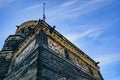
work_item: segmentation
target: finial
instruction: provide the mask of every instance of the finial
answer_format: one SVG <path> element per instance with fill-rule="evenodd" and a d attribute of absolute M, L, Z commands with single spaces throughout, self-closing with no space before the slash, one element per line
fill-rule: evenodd
<path fill-rule="evenodd" d="M 39 23 L 41 20 L 42 19 L 39 19 Z"/>
<path fill-rule="evenodd" d="M 52 26 L 54 27 L 51 27 L 50 32 L 51 33 L 54 31 L 56 26 Z"/>
<path fill-rule="evenodd" d="M 96 62 L 95 65 L 97 65 L 101 62 Z"/>
<path fill-rule="evenodd" d="M 20 26 L 16 25 L 17 28 L 20 28 L 18 27 Z"/>
<path fill-rule="evenodd" d="M 43 3 L 43 20 L 44 22 L 46 18 L 45 13 L 45 5 L 47 4 Z"/>

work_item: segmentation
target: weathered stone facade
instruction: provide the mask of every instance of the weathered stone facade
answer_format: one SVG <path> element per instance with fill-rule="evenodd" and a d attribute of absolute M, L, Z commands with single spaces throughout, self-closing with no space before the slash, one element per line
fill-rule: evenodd
<path fill-rule="evenodd" d="M 79 49 L 63 36 L 52 27 L 48 25 L 45 21 L 41 20 L 37 21 L 38 20 L 32 20 L 34 21 L 29 21 L 24 23 L 20 25 L 16 31 L 16 34 L 9 36 L 6 40 L 2 50 L 1 49 L 0 56 L 0 80 L 103 80 L 103 79 L 100 73 L 99 67 L 96 62 L 87 55 L 82 51 Z"/>

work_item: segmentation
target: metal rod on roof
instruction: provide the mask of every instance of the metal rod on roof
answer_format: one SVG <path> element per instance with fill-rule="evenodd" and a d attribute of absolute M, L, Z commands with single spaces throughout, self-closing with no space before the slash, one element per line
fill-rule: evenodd
<path fill-rule="evenodd" d="M 47 4 L 43 3 L 43 20 L 45 21 L 46 18 L 45 13 L 45 5 Z"/>

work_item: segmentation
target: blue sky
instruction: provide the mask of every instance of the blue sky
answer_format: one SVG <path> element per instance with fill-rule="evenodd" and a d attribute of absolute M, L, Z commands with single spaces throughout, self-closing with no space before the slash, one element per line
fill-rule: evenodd
<path fill-rule="evenodd" d="M 120 64 L 120 46 L 119 48 L 120 42 L 120 1 L 118 0 L 0 0 L 0 50 L 4 44 L 4 40 L 10 35 L 14 34 L 16 29 L 16 25 L 20 25 L 22 23 L 26 21 L 33 20 L 37 20 L 42 17 L 42 8 L 44 1 L 46 4 L 46 12 L 45 10 L 46 16 L 46 22 L 52 26 L 56 25 L 56 30 L 60 32 L 62 34 L 92 58 L 96 61 L 100 62 L 99 66 L 102 74 L 105 80 L 120 80 L 120 68 L 119 70 Z"/>

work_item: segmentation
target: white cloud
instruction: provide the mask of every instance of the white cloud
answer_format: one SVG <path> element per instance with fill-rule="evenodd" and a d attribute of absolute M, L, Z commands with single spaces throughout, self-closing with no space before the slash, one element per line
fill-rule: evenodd
<path fill-rule="evenodd" d="M 31 10 L 41 7 L 42 9 L 42 4 L 35 4 L 37 5 L 33 5 L 28 7 L 23 10 L 25 11 Z"/>
<path fill-rule="evenodd" d="M 83 4 L 80 4 L 80 6 L 77 6 L 73 8 L 69 11 L 69 13 L 73 13 L 73 14 L 75 17 L 80 16 L 84 15 L 82 14 L 87 14 L 94 11 L 99 9 L 111 3 L 111 1 L 103 0 L 92 0 L 90 1 L 89 1 Z"/>
<path fill-rule="evenodd" d="M 82 33 L 75 33 L 77 34 L 74 33 L 66 35 L 65 35 L 67 39 L 69 39 L 71 41 L 75 41 L 81 38 L 85 38 L 83 37 L 87 36 L 95 30 L 91 29 L 89 30 L 88 30 Z"/>
<path fill-rule="evenodd" d="M 93 39 L 94 40 L 98 39 L 98 37 L 102 35 L 103 31 L 101 30 L 95 30 L 93 33 L 89 34 L 89 37 Z"/>
<path fill-rule="evenodd" d="M 111 3 L 111 1 L 99 0 L 95 0 L 87 1 L 83 3 L 79 2 L 81 1 L 75 0 L 76 1 L 73 0 L 71 1 L 69 1 L 60 5 L 56 6 L 55 8 L 48 11 L 49 12 L 48 15 L 48 19 L 51 19 L 47 21 L 49 22 L 50 20 L 50 22 L 54 21 L 58 22 L 57 21 L 63 20 L 62 21 L 66 19 L 73 19 L 79 16 L 82 16 L 83 14 L 87 14 L 93 11 L 97 10 L 102 7 L 110 3 Z"/>
<path fill-rule="evenodd" d="M 60 7 L 66 7 L 74 4 L 79 0 L 72 0 L 68 2 L 66 2 L 64 3 L 59 6 Z"/>
<path fill-rule="evenodd" d="M 2 7 L 15 1 L 16 0 L 0 0 L 0 7 Z"/>
<path fill-rule="evenodd" d="M 92 0 L 87 2 L 84 4 L 80 4 L 82 5 L 75 7 L 77 8 L 75 8 L 70 11 L 88 11 L 99 8 L 100 7 L 105 6 L 103 5 L 107 3 L 104 3 L 108 1 L 98 0 Z"/>
<path fill-rule="evenodd" d="M 99 56 L 97 56 L 99 57 L 94 60 L 100 61 L 100 66 L 107 66 L 115 63 L 120 62 L 120 54 L 116 53 L 112 54 L 109 54 L 105 55 L 107 54 Z"/>
<path fill-rule="evenodd" d="M 99 30 L 101 29 L 93 28 L 95 29 L 89 29 L 80 33 L 69 33 L 64 36 L 71 41 L 75 41 L 83 38 L 88 37 L 94 40 L 95 40 L 101 35 L 103 31 Z"/>

